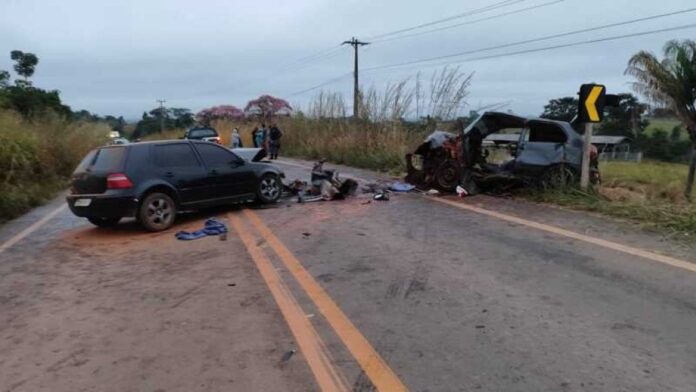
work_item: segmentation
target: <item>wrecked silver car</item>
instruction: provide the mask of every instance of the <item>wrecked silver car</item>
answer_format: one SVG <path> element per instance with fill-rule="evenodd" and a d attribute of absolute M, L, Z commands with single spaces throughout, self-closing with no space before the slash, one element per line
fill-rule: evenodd
<path fill-rule="evenodd" d="M 451 192 L 459 185 L 463 186 L 470 195 L 481 190 L 503 184 L 507 187 L 531 184 L 540 184 L 546 187 L 555 187 L 575 182 L 579 177 L 581 168 L 583 137 L 574 130 L 569 123 L 544 119 L 530 119 L 506 113 L 486 112 L 459 134 L 437 131 L 428 136 L 415 152 L 406 156 L 408 174 L 406 180 L 423 188 L 435 187 Z M 591 179 L 595 182 L 599 181 L 596 151 L 591 159 Z"/>

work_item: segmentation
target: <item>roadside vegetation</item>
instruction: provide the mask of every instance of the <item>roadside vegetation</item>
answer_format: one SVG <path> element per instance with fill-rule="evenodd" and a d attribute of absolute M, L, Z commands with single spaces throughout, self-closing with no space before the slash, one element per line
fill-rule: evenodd
<path fill-rule="evenodd" d="M 650 161 L 644 161 L 640 163 L 628 162 L 607 162 L 600 164 L 603 182 L 597 189 L 587 192 L 574 188 L 532 192 L 523 196 L 533 201 L 551 203 L 575 209 L 595 212 L 636 222 L 647 229 L 653 229 L 688 237 L 696 235 L 696 205 L 687 201 L 684 195 L 688 166 L 684 164 Z"/>
<path fill-rule="evenodd" d="M 75 112 L 61 102 L 58 91 L 47 91 L 33 86 L 30 79 L 39 60 L 35 55 L 14 50 L 10 56 L 16 63 L 14 69 L 19 77 L 12 84 L 9 72 L 0 70 L 0 222 L 19 216 L 29 209 L 45 202 L 67 187 L 69 176 L 89 149 L 107 142 L 108 133 L 118 124 L 124 125 L 124 121 L 111 117 L 107 120 L 93 115 L 85 111 Z"/>

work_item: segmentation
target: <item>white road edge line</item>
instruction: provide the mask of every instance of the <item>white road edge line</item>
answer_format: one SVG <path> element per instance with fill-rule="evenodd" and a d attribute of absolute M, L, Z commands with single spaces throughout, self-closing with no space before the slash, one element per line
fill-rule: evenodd
<path fill-rule="evenodd" d="M 460 202 L 423 195 L 424 198 L 461 209 L 495 218 L 501 220 L 529 227 L 561 236 L 596 245 L 623 253 L 647 259 L 693 272 L 696 272 L 696 263 L 683 260 L 634 247 L 578 233 L 558 227 L 541 223 L 483 208 L 473 206 Z M 299 164 L 283 161 L 279 163 L 309 169 L 309 167 Z M 366 182 L 370 182 L 369 181 L 355 177 L 351 178 Z"/>
<path fill-rule="evenodd" d="M 39 220 L 12 237 L 1 245 L 0 246 L 0 254 L 20 241 L 38 229 L 51 219 L 67 208 L 67 204 L 62 204 L 62 205 L 49 213 Z"/>

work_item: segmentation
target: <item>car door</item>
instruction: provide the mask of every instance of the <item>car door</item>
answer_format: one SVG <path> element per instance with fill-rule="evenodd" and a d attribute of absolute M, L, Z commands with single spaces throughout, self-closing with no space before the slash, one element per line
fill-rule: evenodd
<path fill-rule="evenodd" d="M 538 122 L 530 121 L 522 132 L 518 146 L 517 156 L 515 162 L 515 170 L 516 174 L 532 176 L 539 174 L 549 167 L 562 162 L 565 156 L 565 144 L 567 140 L 567 136 L 561 127 L 556 124 L 544 122 Z"/>
<path fill-rule="evenodd" d="M 214 188 L 214 192 L 217 198 L 222 200 L 229 199 L 233 199 L 245 195 L 253 194 L 255 190 L 256 177 L 254 172 L 245 161 L 238 157 L 229 150 L 221 146 L 211 143 L 194 143 L 195 147 L 199 153 L 207 170 L 207 178 Z"/>
<path fill-rule="evenodd" d="M 157 144 L 152 146 L 154 165 L 158 177 L 172 184 L 177 190 L 182 204 L 193 204 L 210 197 L 211 187 L 207 180 L 207 172 L 188 142 Z"/>

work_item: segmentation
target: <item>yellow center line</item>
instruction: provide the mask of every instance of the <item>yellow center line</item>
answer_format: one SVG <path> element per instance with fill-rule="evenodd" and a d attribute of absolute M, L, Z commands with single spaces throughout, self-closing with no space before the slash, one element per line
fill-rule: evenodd
<path fill-rule="evenodd" d="M 429 200 L 449 205 L 461 209 L 493 217 L 502 220 L 558 235 L 600 246 L 628 254 L 640 257 L 687 270 L 692 272 L 696 272 L 696 264 L 645 250 L 590 236 L 577 233 L 572 231 L 549 225 L 533 221 L 470 205 L 461 202 L 440 198 L 436 198 L 428 197 Z"/>
<path fill-rule="evenodd" d="M 49 213 L 42 218 L 9 239 L 0 246 L 0 254 L 24 238 L 38 229 L 51 219 L 61 212 L 67 208 L 67 204 L 62 204 L 62 205 Z"/>
<path fill-rule="evenodd" d="M 322 391 L 349 391 L 348 386 L 335 368 L 326 348 L 318 334 L 290 291 L 276 271 L 271 262 L 249 232 L 242 224 L 241 220 L 237 214 L 228 214 L 230 220 L 233 227 L 242 241 L 270 291 L 289 327 L 319 386 Z"/>
<path fill-rule="evenodd" d="M 407 391 L 406 387 L 392 370 L 386 362 L 332 299 L 314 279 L 287 247 L 282 243 L 254 212 L 248 209 L 243 212 L 275 252 L 319 310 L 356 360 L 377 390 L 390 392 Z"/>

